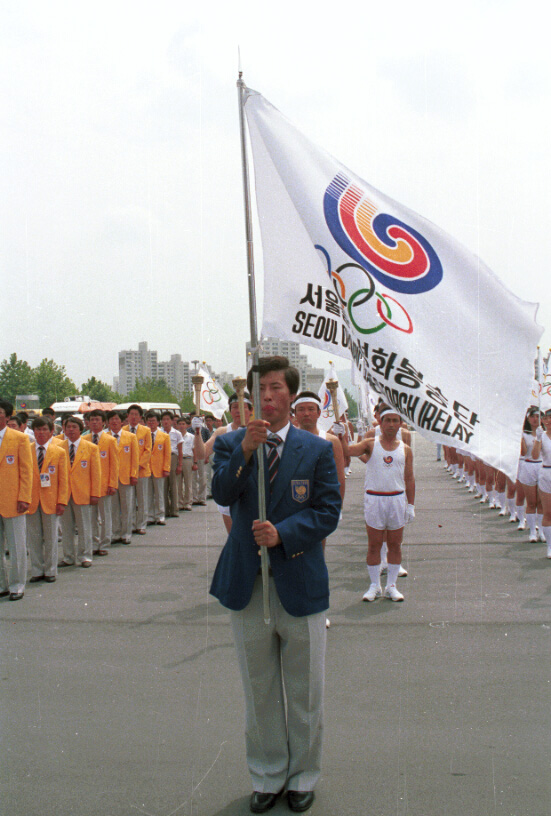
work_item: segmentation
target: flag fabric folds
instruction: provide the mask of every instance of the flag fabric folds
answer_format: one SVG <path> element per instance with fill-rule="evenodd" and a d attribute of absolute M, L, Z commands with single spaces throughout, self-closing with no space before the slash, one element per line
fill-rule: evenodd
<path fill-rule="evenodd" d="M 212 413 L 216 418 L 220 419 L 228 409 L 228 398 L 224 390 L 205 367 L 199 367 L 198 372 L 203 377 L 203 381 L 201 389 L 200 408 L 203 411 Z"/>
<path fill-rule="evenodd" d="M 335 416 L 334 406 L 332 402 L 331 395 L 327 383 L 330 379 L 339 381 L 333 364 L 331 364 L 328 375 L 325 378 L 318 392 L 321 402 L 321 413 L 317 425 L 324 431 L 329 431 L 334 423 L 339 422 L 340 417 L 348 410 L 348 402 L 343 389 L 339 383 L 337 390 L 338 416 Z"/>
<path fill-rule="evenodd" d="M 531 396 L 536 346 L 543 329 L 536 324 L 537 304 L 524 302 L 510 292 L 484 263 L 434 224 L 376 190 L 308 139 L 260 94 L 249 89 L 244 106 L 253 154 L 255 185 L 264 259 L 264 301 L 262 335 L 291 340 L 328 351 L 331 355 L 351 357 L 371 390 L 400 412 L 404 419 L 430 439 L 469 451 L 515 478 L 517 467 L 523 418 Z"/>

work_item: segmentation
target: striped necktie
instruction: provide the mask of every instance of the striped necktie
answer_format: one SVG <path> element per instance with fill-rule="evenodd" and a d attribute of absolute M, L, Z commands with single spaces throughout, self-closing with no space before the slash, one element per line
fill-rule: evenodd
<path fill-rule="evenodd" d="M 44 453 L 45 449 L 43 446 L 39 446 L 38 451 L 38 465 L 39 473 L 41 470 L 43 465 L 44 459 Z"/>
<path fill-rule="evenodd" d="M 155 439 L 155 432 L 153 432 L 152 435 L 152 446 L 153 446 Z"/>
<path fill-rule="evenodd" d="M 277 448 L 283 441 L 276 433 L 267 438 L 266 444 L 268 451 L 267 455 L 270 489 L 277 474 L 279 463 L 279 456 Z"/>
<path fill-rule="evenodd" d="M 97 445 L 99 437 L 97 433 L 93 434 L 93 440 L 92 438 L 93 443 Z"/>
<path fill-rule="evenodd" d="M 71 466 L 74 462 L 75 456 L 75 447 L 73 443 L 71 443 L 69 452 L 70 458 L 70 462 Z"/>
<path fill-rule="evenodd" d="M 114 436 L 114 437 L 118 444 L 119 438 L 119 434 L 115 433 Z"/>

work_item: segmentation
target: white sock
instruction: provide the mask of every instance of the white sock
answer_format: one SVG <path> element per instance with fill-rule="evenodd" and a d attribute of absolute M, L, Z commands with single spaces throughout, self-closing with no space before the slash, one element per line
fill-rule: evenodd
<path fill-rule="evenodd" d="M 516 505 L 516 512 L 519 523 L 523 522 L 525 518 L 525 510 L 524 505 Z"/>
<path fill-rule="evenodd" d="M 538 528 L 540 531 L 542 530 L 543 514 L 537 513 L 536 514 L 536 524 Z"/>
<path fill-rule="evenodd" d="M 517 513 L 516 512 L 515 497 L 513 496 L 512 498 L 508 498 L 507 501 L 508 508 L 511 514 Z"/>
<path fill-rule="evenodd" d="M 506 504 L 506 493 L 505 491 L 503 492 L 497 493 L 497 502 L 501 508 L 501 509 L 505 508 Z"/>
<path fill-rule="evenodd" d="M 400 567 L 400 564 L 390 564 L 389 562 L 387 569 L 387 582 L 386 587 L 391 586 L 396 584 L 397 579 Z"/>
<path fill-rule="evenodd" d="M 380 577 L 381 563 L 373 566 L 367 565 L 367 569 L 369 574 L 371 583 L 376 585 L 380 585 Z"/>
<path fill-rule="evenodd" d="M 551 526 L 542 526 L 542 531 L 545 537 L 548 548 L 551 548 Z"/>
<path fill-rule="evenodd" d="M 531 514 L 526 513 L 526 521 L 528 525 L 530 536 L 536 536 L 536 513 L 529 513 Z"/>

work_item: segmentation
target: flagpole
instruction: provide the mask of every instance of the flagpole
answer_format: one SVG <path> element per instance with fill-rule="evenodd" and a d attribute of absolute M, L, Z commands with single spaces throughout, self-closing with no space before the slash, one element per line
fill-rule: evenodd
<path fill-rule="evenodd" d="M 259 354 L 258 345 L 253 243 L 249 178 L 246 143 L 246 136 L 244 116 L 244 101 L 246 86 L 242 76 L 243 71 L 239 70 L 237 83 L 238 95 L 244 199 L 247 253 L 247 262 L 251 347 L 253 363 L 253 403 L 258 416 L 260 416 L 260 384 L 258 370 Z M 265 485 L 264 444 L 260 444 L 257 451 L 259 521 L 266 521 L 266 500 Z M 260 547 L 261 569 L 263 592 L 263 608 L 264 620 L 266 624 L 270 624 L 269 591 L 269 559 L 266 547 Z"/>

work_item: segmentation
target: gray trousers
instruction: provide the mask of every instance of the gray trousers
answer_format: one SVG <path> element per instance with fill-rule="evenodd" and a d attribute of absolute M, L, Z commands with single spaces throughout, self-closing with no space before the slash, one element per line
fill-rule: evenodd
<path fill-rule="evenodd" d="M 262 599 L 262 584 L 260 575 L 256 580 L 251 600 L 245 610 L 230 612 L 235 644 L 245 695 L 246 717 L 246 749 L 248 765 L 254 791 L 277 793 L 284 788 L 296 791 L 312 791 L 320 777 L 323 725 L 323 702 L 326 630 L 325 612 L 295 618 L 285 611 L 279 599 L 273 578 L 269 579 L 271 623 L 267 626 L 264 621 Z"/>
<path fill-rule="evenodd" d="M 122 538 L 126 543 L 130 543 L 132 532 L 132 515 L 135 504 L 135 488 L 131 484 L 126 485 L 120 482 L 117 492 L 112 498 L 112 535 L 113 539 Z"/>
<path fill-rule="evenodd" d="M 83 560 L 92 560 L 93 554 L 92 521 L 91 505 L 76 505 L 71 497 L 62 519 L 62 534 L 63 560 L 69 564 L 75 564 L 75 536 L 74 531 L 76 526 L 78 533 L 78 541 L 76 549 L 76 560 L 80 565 Z"/>
<path fill-rule="evenodd" d="M 26 584 L 27 562 L 26 539 L 26 515 L 20 515 L 15 517 L 5 518 L 0 515 L 0 545 L 2 552 L 0 564 L 0 591 L 8 590 L 12 593 L 18 593 L 23 592 Z M 10 557 L 9 578 L 5 552 L 6 547 L 9 551 Z"/>
<path fill-rule="evenodd" d="M 94 545 L 94 549 L 105 549 L 110 546 L 112 537 L 112 495 L 107 495 L 99 498 L 98 505 L 92 505 L 92 528 Z"/>
<path fill-rule="evenodd" d="M 182 466 L 182 472 L 178 478 L 178 503 L 179 509 L 183 509 L 186 507 L 190 509 L 192 504 L 193 457 L 183 457 Z"/>
<path fill-rule="evenodd" d="M 164 489 L 165 493 L 165 508 L 166 514 L 170 517 L 178 517 L 179 504 L 178 503 L 178 485 L 180 477 L 176 472 L 178 464 L 178 453 L 171 453 L 171 466 L 170 473 L 165 483 Z"/>
<path fill-rule="evenodd" d="M 35 513 L 27 516 L 27 537 L 28 547 L 31 563 L 31 572 L 33 577 L 43 576 L 57 576 L 58 554 L 58 534 L 60 517 L 55 514 L 46 514 L 39 505 Z"/>

